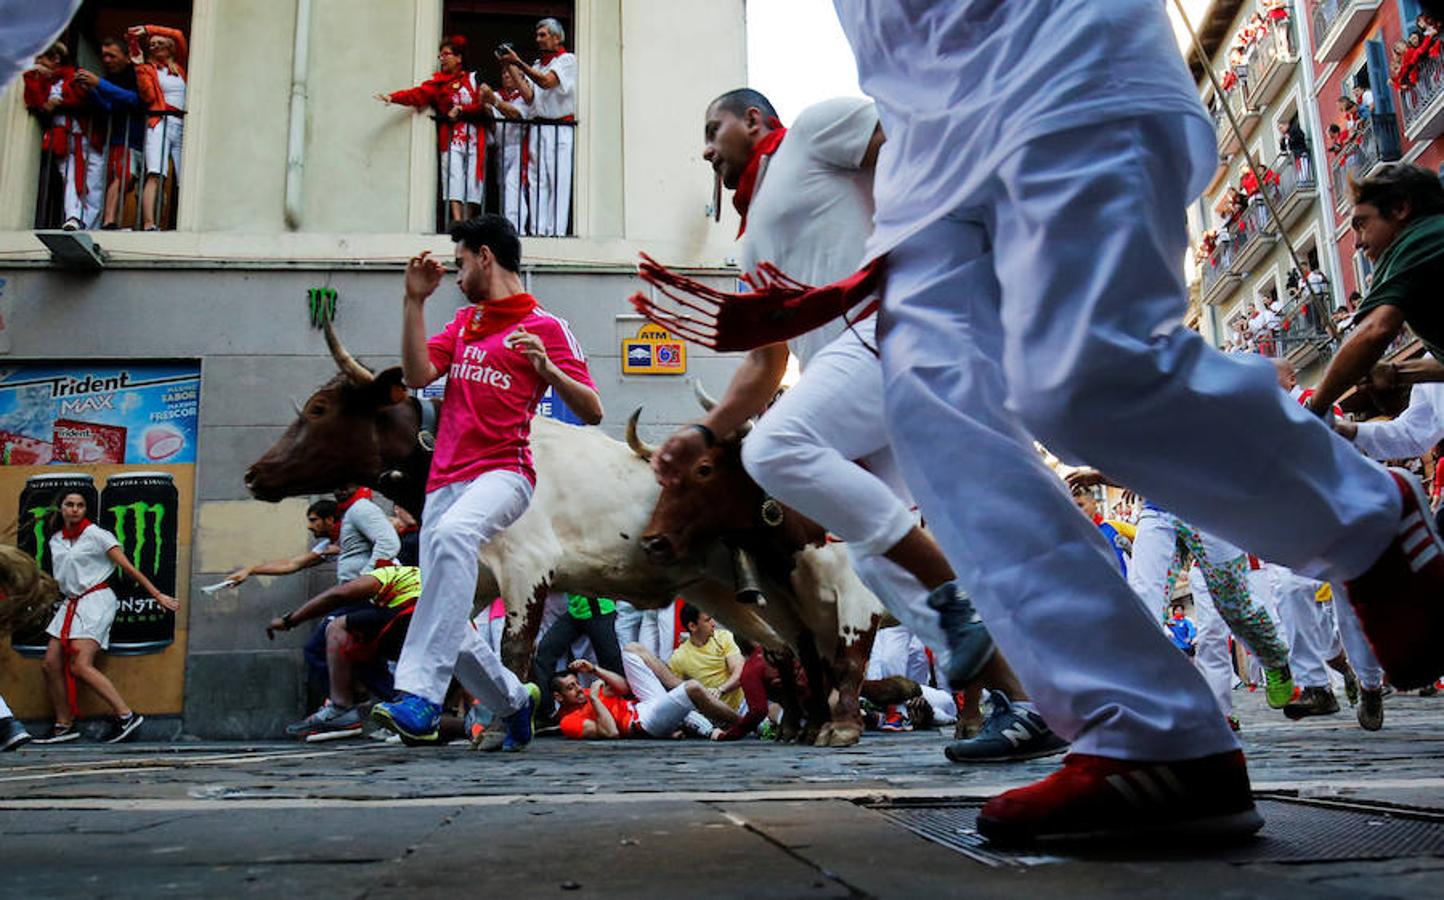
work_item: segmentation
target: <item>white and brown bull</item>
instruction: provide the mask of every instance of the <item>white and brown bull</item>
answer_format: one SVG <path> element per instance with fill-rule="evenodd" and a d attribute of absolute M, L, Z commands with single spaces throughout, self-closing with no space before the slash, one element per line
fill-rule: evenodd
<path fill-rule="evenodd" d="M 871 634 L 877 619 L 839 624 L 838 610 L 853 610 L 858 591 L 871 598 L 854 576 L 840 545 L 811 546 L 799 553 L 785 582 L 766 575 L 761 586 L 770 601 L 764 608 L 736 601 L 731 554 L 721 542 L 674 562 L 660 564 L 648 558 L 639 541 L 661 492 L 647 464 L 625 445 L 597 431 L 537 417 L 530 435 L 538 486 L 528 511 L 480 552 L 481 567 L 476 594 L 479 604 L 501 595 L 507 608 L 503 662 L 521 677 L 528 678 L 546 595 L 553 590 L 621 598 L 642 609 L 663 608 L 680 595 L 767 650 L 810 652 L 812 621 L 831 634 Z M 399 366 L 374 373 L 346 352 L 328 323 L 325 337 L 341 372 L 297 407 L 298 416 L 278 441 L 245 473 L 245 484 L 256 498 L 268 501 L 331 490 L 344 482 L 373 486 L 414 512 L 420 512 L 429 455 L 421 438 L 424 406 L 401 387 Z M 843 717 L 819 728 L 818 744 L 842 747 L 857 741 L 861 728 L 853 690 L 844 690 Z"/>

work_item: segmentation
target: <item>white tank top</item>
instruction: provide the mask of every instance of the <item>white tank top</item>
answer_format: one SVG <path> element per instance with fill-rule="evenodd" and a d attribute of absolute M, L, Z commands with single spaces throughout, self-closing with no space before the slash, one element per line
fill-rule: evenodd
<path fill-rule="evenodd" d="M 157 67 L 156 71 L 161 89 L 167 106 L 175 109 L 182 110 L 186 109 L 186 83 L 184 78 L 171 72 L 167 69 Z"/>

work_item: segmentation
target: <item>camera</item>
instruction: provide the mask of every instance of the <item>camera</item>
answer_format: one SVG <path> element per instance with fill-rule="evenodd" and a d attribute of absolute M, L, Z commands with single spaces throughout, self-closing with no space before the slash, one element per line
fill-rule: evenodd
<path fill-rule="evenodd" d="M 498 45 L 494 51 L 496 58 L 502 58 L 513 52 L 514 50 L 513 44 L 509 42 L 503 42 Z"/>

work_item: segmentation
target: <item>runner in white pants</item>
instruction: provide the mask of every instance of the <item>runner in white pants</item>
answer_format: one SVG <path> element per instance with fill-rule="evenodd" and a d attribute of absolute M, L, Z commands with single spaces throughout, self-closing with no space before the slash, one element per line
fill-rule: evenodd
<path fill-rule="evenodd" d="M 816 521 L 846 542 L 858 574 L 899 620 L 940 655 L 949 682 L 959 690 L 976 677 L 1030 708 L 1022 689 L 1004 662 L 993 659 L 990 641 L 936 542 L 921 528 L 889 445 L 883 413 L 882 372 L 874 347 L 874 319 L 866 319 L 844 332 L 840 322 L 751 352 L 723 398 L 701 422 L 677 431 L 653 456 L 653 466 L 664 485 L 689 469 L 708 444 L 767 409 L 742 445 L 742 461 L 749 475 L 770 495 Z M 707 107 L 705 156 L 734 194 L 734 205 L 742 215 L 742 266 L 748 272 L 769 261 L 794 278 L 813 283 L 834 280 L 857 267 L 871 225 L 871 167 L 883 140 L 873 103 L 860 98 L 838 98 L 804 109 L 791 128 L 784 128 L 764 95 L 745 88 L 724 93 Z M 1040 721 L 1035 740 L 1018 752 L 1023 759 L 1063 745 Z M 768 409 L 792 354 L 797 358 L 803 377 Z M 1000 758 L 988 734 L 989 759 Z"/>
<path fill-rule="evenodd" d="M 523 288 L 519 274 L 521 247 L 515 228 L 501 215 L 484 215 L 452 227 L 460 289 L 473 306 L 462 307 L 443 331 L 427 340 L 423 306 L 445 274 L 442 265 L 423 252 L 408 263 L 403 311 L 402 368 L 407 385 L 421 388 L 445 374 L 448 379 L 427 489 L 420 540 L 422 588 L 396 669 L 397 699 L 374 706 L 372 717 L 410 742 L 436 741 L 442 704 L 453 673 L 483 706 L 506 718 L 507 735 L 497 749 L 517 750 L 529 743 L 536 686 L 523 686 L 469 621 L 479 564 L 478 550 L 524 513 L 531 499 L 535 477 L 528 440 L 530 422 L 548 385 L 588 425 L 600 422 L 603 411 L 581 351 L 565 322 L 543 310 Z"/>
<path fill-rule="evenodd" d="M 1381 616 L 1377 637 L 1416 655 L 1419 672 L 1435 664 L 1436 648 L 1403 631 L 1401 620 L 1444 587 L 1444 552 L 1421 512 L 1416 486 L 1354 456 L 1315 418 L 1280 395 L 1268 366 L 1227 359 L 1180 325 L 1186 298 L 1179 263 L 1187 244 L 1184 211 L 1217 167 L 1216 138 L 1158 0 L 907 3 L 835 0 L 866 92 L 875 98 L 889 140 L 877 165 L 875 226 L 867 256 L 887 256 L 881 339 L 888 417 L 899 462 L 926 519 L 1048 723 L 1075 744 L 1062 769 L 1042 782 L 996 796 L 980 812 L 978 830 L 992 839 L 1131 838 L 1203 831 L 1241 835 L 1259 829 L 1242 753 L 1202 679 L 1138 605 L 1097 529 L 1082 517 L 1034 447 L 1035 438 L 1064 460 L 1094 464 L 1205 530 L 1311 574 L 1354 579 L 1355 601 Z M 1107 640 L 1108 653 L 1057 624 L 1064 616 Z M 1181 415 L 1190 427 L 1168 428 Z"/>
<path fill-rule="evenodd" d="M 1203 677 L 1231 728 L 1238 732 L 1241 723 L 1233 710 L 1232 691 L 1235 681 L 1229 642 L 1229 628 L 1217 611 L 1200 566 L 1195 563 L 1188 569 L 1188 581 L 1192 596 L 1196 628 L 1194 664 Z"/>
<path fill-rule="evenodd" d="M 0 696 L 0 752 L 13 751 L 34 739 L 20 722 L 13 715 L 12 711 L 2 696 Z"/>

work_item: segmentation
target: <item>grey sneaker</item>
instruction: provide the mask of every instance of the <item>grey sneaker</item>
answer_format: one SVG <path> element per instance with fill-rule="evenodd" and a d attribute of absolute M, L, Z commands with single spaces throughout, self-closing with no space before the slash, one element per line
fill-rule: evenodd
<path fill-rule="evenodd" d="M 506 738 L 506 729 L 500 726 L 500 720 L 494 720 L 493 725 L 482 732 L 479 740 L 473 743 L 473 748 L 485 752 L 497 752 L 501 750 Z"/>
<path fill-rule="evenodd" d="M 50 744 L 70 742 L 79 739 L 80 733 L 78 729 L 73 723 L 63 725 L 55 722 L 48 733 L 33 740 L 35 744 Z"/>
<path fill-rule="evenodd" d="M 1333 714 L 1338 712 L 1340 708 L 1336 696 L 1331 688 L 1319 686 L 1320 687 L 1305 687 L 1298 698 L 1283 707 L 1284 715 L 1291 720 L 1299 720 L 1307 717 Z"/>
<path fill-rule="evenodd" d="M 939 613 L 948 651 L 947 678 L 952 688 L 960 689 L 973 679 L 994 654 L 996 648 L 970 599 L 955 582 L 949 582 L 934 589 L 927 598 L 928 606 Z"/>
<path fill-rule="evenodd" d="M 1067 749 L 1068 743 L 1052 731 L 1041 716 L 1031 711 L 1017 707 L 1000 691 L 994 690 L 989 692 L 992 709 L 979 734 L 972 738 L 951 743 L 945 749 L 945 754 L 951 761 L 963 763 L 982 762 L 1007 762 L 1028 760 L 1056 754 Z"/>
<path fill-rule="evenodd" d="M 362 736 L 364 728 L 364 721 L 360 707 L 356 706 L 344 709 L 332 704 L 324 707 L 316 715 L 316 719 L 310 731 L 304 735 L 304 741 L 312 743 L 329 741 Z"/>
<path fill-rule="evenodd" d="M 31 741 L 33 737 L 17 719 L 8 716 L 0 719 L 0 752 L 13 751 Z"/>
<path fill-rule="evenodd" d="M 1360 701 L 1355 713 L 1360 726 L 1365 730 L 1374 731 L 1380 730 L 1384 722 L 1383 691 L 1378 688 L 1362 688 L 1360 692 Z"/>

